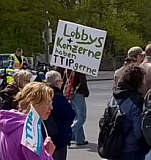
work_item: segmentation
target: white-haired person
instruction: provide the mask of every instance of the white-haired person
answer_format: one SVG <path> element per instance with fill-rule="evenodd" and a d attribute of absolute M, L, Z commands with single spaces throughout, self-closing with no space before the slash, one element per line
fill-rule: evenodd
<path fill-rule="evenodd" d="M 46 81 L 47 85 L 54 89 L 54 95 L 52 103 L 53 107 L 52 113 L 51 115 L 57 126 L 58 133 L 52 135 L 51 131 L 49 132 L 50 123 L 51 123 L 49 118 L 51 118 L 50 116 L 46 122 L 45 120 L 46 127 L 48 130 L 48 135 L 50 135 L 52 140 L 56 147 L 56 148 L 53 155 L 54 160 L 66 160 L 67 154 L 67 145 L 70 145 L 70 142 L 72 137 L 72 133 L 71 124 L 72 124 L 75 117 L 75 113 L 71 105 L 63 94 L 61 90 L 61 89 L 63 82 L 60 72 L 54 71 L 53 70 L 46 73 Z"/>

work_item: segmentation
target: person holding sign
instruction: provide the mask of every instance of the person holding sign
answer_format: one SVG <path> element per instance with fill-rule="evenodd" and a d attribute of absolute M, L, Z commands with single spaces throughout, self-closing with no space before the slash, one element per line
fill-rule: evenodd
<path fill-rule="evenodd" d="M 78 145 L 87 145 L 88 143 L 89 142 L 85 140 L 85 135 L 84 131 L 83 126 L 86 120 L 86 115 L 87 111 L 86 102 L 85 98 L 89 96 L 89 91 L 87 83 L 86 75 L 85 74 L 69 70 L 66 70 L 60 67 L 57 67 L 56 70 L 58 70 L 62 75 L 64 81 L 64 85 L 62 88 L 64 94 L 71 103 L 72 107 L 76 113 L 76 116 L 74 120 L 72 126 L 71 124 L 72 130 L 72 140 Z M 69 86 L 68 84 L 67 82 L 69 82 Z"/>
<path fill-rule="evenodd" d="M 87 110 L 85 98 L 89 96 L 89 91 L 87 83 L 86 75 L 78 72 L 75 72 L 73 87 L 73 93 L 74 93 L 71 97 L 71 102 L 72 106 L 76 113 L 76 118 L 75 118 L 73 123 L 72 126 L 73 140 L 75 140 L 76 144 L 79 145 L 87 145 L 88 143 L 89 142 L 85 140 L 85 136 L 83 126 L 86 120 L 86 114 Z"/>
<path fill-rule="evenodd" d="M 53 108 L 51 102 L 52 102 L 53 94 L 53 90 L 40 82 L 31 82 L 26 85 L 21 92 L 17 93 L 16 98 L 16 99 L 19 103 L 19 108 L 21 112 L 14 110 L 8 110 L 10 111 L 2 110 L 0 112 L 0 160 L 53 160 L 52 155 L 54 151 L 55 147 L 53 143 L 50 138 L 51 137 L 47 137 L 43 144 L 43 141 L 41 133 L 41 121 L 47 119 L 51 113 L 51 111 Z"/>

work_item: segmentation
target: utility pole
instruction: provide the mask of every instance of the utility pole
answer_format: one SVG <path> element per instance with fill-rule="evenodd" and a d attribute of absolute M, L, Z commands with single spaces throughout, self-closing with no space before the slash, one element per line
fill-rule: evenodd
<path fill-rule="evenodd" d="M 48 64 L 50 64 L 50 59 L 49 48 L 49 44 L 52 43 L 52 30 L 50 26 L 50 23 L 48 15 L 48 8 L 47 10 L 48 6 L 48 0 L 45 0 L 45 14 L 46 20 L 45 18 L 46 23 L 45 28 L 42 34 L 43 39 L 44 43 L 44 51 L 46 58 L 47 65 Z"/>

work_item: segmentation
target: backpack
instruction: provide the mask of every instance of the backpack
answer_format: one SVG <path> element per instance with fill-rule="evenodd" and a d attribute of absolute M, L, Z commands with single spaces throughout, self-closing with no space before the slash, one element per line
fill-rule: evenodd
<path fill-rule="evenodd" d="M 145 140 L 148 145 L 151 146 L 151 100 L 146 100 L 145 104 L 144 105 L 144 110 L 142 116 L 142 122 L 141 127 L 143 134 Z"/>
<path fill-rule="evenodd" d="M 125 120 L 125 116 L 124 113 L 121 113 L 119 105 L 120 106 L 123 102 L 124 100 L 118 104 L 115 99 L 116 98 L 112 97 L 110 102 L 105 110 L 103 117 L 99 119 L 99 126 L 100 130 L 98 140 L 98 151 L 99 155 L 103 158 L 110 159 L 114 158 L 119 157 L 123 146 L 124 141 L 124 137 L 122 134 L 121 129 L 121 125 L 124 118 Z"/>

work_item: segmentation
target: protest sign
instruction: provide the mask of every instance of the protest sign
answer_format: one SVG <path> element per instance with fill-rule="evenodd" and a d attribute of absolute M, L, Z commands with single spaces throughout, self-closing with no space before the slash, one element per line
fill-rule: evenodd
<path fill-rule="evenodd" d="M 54 46 L 52 55 L 50 63 L 52 65 L 57 66 L 86 74 L 94 76 L 97 76 L 98 71 L 100 64 L 105 41 L 107 32 L 105 31 L 89 27 L 78 24 L 65 21 L 59 20 Z"/>
<path fill-rule="evenodd" d="M 41 149 L 42 134 L 41 131 L 41 121 L 42 121 L 39 115 L 34 108 L 35 107 L 31 107 L 31 108 L 28 114 L 24 125 L 22 137 L 21 142 L 22 146 L 23 145 L 32 151 L 39 155 L 40 155 Z"/>

